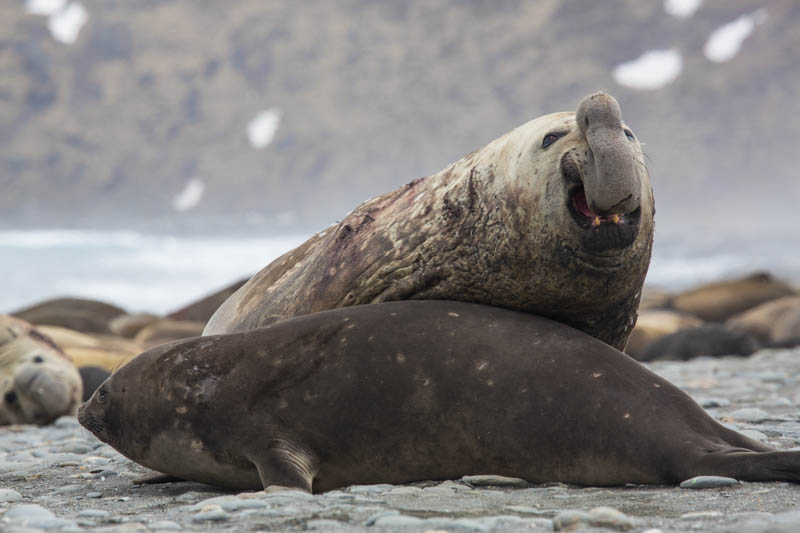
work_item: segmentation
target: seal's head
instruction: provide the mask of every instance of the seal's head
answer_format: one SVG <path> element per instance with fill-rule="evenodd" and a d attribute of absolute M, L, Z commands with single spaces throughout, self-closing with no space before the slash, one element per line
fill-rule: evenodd
<path fill-rule="evenodd" d="M 223 352 L 215 338 L 200 337 L 176 341 L 152 348 L 136 356 L 106 379 L 78 411 L 78 421 L 98 438 L 129 458 L 147 467 L 184 479 L 196 479 L 213 485 L 230 486 L 226 481 L 231 475 L 244 476 L 244 485 L 233 485 L 234 489 L 258 485 L 258 474 L 252 463 L 240 456 L 231 457 L 228 441 L 231 431 L 228 425 L 235 423 L 237 417 L 221 417 L 216 414 L 234 411 L 241 399 L 237 394 L 217 395 L 217 388 L 238 361 L 236 339 L 221 343 L 233 353 Z"/>
<path fill-rule="evenodd" d="M 67 356 L 50 340 L 24 321 L 5 315 L 0 315 L 0 425 L 29 423 L 46 424 L 63 415 L 74 415 L 82 396 L 82 383 L 79 373 Z"/>
<path fill-rule="evenodd" d="M 641 231 L 651 232 L 654 207 L 651 187 L 640 143 L 629 127 L 622 122 L 620 107 L 614 98 L 604 93 L 594 93 L 582 99 L 575 113 L 556 113 L 532 121 L 529 128 L 533 137 L 528 139 L 532 166 L 537 169 L 556 168 L 557 172 L 541 176 L 546 182 L 547 195 L 542 198 L 542 210 L 556 217 L 560 227 L 576 238 L 585 256 L 611 256 L 634 245 Z M 545 164 L 558 161 L 556 165 Z"/>

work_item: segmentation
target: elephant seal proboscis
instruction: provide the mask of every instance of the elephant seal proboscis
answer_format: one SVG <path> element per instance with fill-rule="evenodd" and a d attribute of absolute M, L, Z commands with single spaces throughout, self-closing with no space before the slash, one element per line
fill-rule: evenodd
<path fill-rule="evenodd" d="M 409 182 L 406 186 L 361 204 L 341 221 L 266 266 L 220 306 L 204 330 L 205 335 L 243 331 L 291 317 L 339 307 L 396 300 L 439 299 L 479 303 L 543 315 L 572 326 L 622 350 L 635 321 L 640 295 L 651 253 L 654 207 L 652 190 L 640 144 L 622 120 L 618 103 L 609 95 L 598 93 L 582 98 L 576 112 L 555 113 L 535 119 L 475 151 L 435 175 Z"/>
<path fill-rule="evenodd" d="M 0 425 L 32 423 L 47 424 L 64 415 L 74 415 L 82 398 L 83 389 L 81 377 L 70 359 L 48 338 L 40 333 L 29 323 L 8 315 L 0 315 Z"/>
<path fill-rule="evenodd" d="M 138 463 L 175 477 L 238 489 L 282 486 L 317 492 L 354 484 L 403 483 L 489 473 L 523 478 L 531 482 L 565 482 L 585 485 L 654 484 L 674 483 L 699 475 L 722 475 L 744 480 L 800 480 L 800 452 L 777 451 L 729 429 L 714 420 L 685 393 L 624 354 L 573 328 L 538 316 L 481 305 L 446 301 L 404 301 L 344 308 L 298 317 L 244 333 L 199 337 L 160 346 L 143 353 L 112 375 L 80 410 L 78 420 L 95 435 Z"/>

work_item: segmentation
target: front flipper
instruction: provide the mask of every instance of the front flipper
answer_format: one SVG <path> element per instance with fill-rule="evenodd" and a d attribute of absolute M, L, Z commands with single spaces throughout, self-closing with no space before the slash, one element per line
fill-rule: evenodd
<path fill-rule="evenodd" d="M 276 486 L 290 489 L 297 489 L 312 493 L 313 480 L 318 471 L 318 460 L 315 455 L 287 439 L 273 441 L 267 449 L 248 454 L 248 458 L 257 468 L 264 489 Z"/>

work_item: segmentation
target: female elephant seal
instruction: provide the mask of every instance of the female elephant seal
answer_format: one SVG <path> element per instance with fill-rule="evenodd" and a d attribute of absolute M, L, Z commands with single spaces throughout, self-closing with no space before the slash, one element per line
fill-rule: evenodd
<path fill-rule="evenodd" d="M 46 424 L 61 416 L 75 414 L 82 397 L 83 389 L 81 377 L 69 358 L 48 338 L 37 331 L 31 324 L 8 315 L 0 315 L 0 425 L 29 423 Z"/>
<path fill-rule="evenodd" d="M 570 325 L 622 350 L 633 326 L 651 251 L 654 207 L 651 187 L 639 142 L 621 120 L 621 109 L 612 97 L 598 92 L 582 99 L 576 113 L 556 113 L 533 120 L 458 161 L 442 171 L 360 205 L 340 222 L 269 264 L 220 306 L 204 330 L 205 335 L 243 331 L 295 316 L 351 305 L 413 299 L 443 299 L 480 303 L 543 315 Z"/>
<path fill-rule="evenodd" d="M 720 475 L 749 480 L 800 480 L 800 452 L 779 452 L 722 426 L 705 413 L 688 395 L 617 350 L 568 326 L 537 316 L 491 307 L 450 301 L 404 301 L 344 308 L 298 317 L 242 333 L 194 338 L 156 347 L 135 358 L 109 378 L 79 411 L 79 421 L 99 438 L 140 464 L 179 478 L 239 489 L 283 486 L 318 492 L 352 484 L 400 483 L 484 473 L 521 477 L 532 482 L 560 481 L 587 485 L 615 485 L 629 483 L 674 483 L 700 474 Z"/>

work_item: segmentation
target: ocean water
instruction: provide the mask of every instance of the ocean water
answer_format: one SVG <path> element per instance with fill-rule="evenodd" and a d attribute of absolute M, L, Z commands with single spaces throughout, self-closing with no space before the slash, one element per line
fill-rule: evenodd
<path fill-rule="evenodd" d="M 37 230 L 33 231 L 0 231 L 0 275 L 3 279 L 3 289 L 0 293 L 0 312 L 9 312 L 45 299 L 61 296 L 73 296 L 97 299 L 119 305 L 130 312 L 143 311 L 164 313 L 177 309 L 241 278 L 251 275 L 277 257 L 306 240 L 311 235 L 292 235 L 265 238 L 251 237 L 227 237 L 165 236 L 126 231 Z M 796 238 L 776 235 L 771 238 L 717 238 L 713 235 L 696 235 L 688 242 L 681 234 L 672 238 L 657 234 L 647 284 L 673 290 L 681 289 L 704 282 L 736 276 L 756 270 L 766 270 L 800 285 L 800 248 Z"/>

